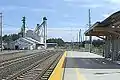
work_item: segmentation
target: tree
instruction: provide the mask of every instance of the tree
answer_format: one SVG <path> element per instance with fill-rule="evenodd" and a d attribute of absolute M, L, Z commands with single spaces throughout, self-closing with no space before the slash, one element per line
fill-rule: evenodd
<path fill-rule="evenodd" d="M 4 42 L 9 43 L 9 42 L 17 40 L 19 37 L 19 35 L 17 34 L 11 34 L 9 35 L 5 35 L 2 37 Z"/>
<path fill-rule="evenodd" d="M 105 41 L 101 40 L 97 39 L 99 40 L 93 40 L 92 43 L 95 47 L 99 47 L 99 46 L 104 44 L 104 42 Z"/>
<path fill-rule="evenodd" d="M 55 39 L 57 38 L 50 38 L 52 39 L 48 39 L 47 42 L 48 43 L 57 43 L 59 47 L 60 46 L 64 46 L 64 42 L 61 38 Z"/>
<path fill-rule="evenodd" d="M 10 35 L 13 41 L 17 40 L 19 38 L 18 34 L 14 34 Z"/>

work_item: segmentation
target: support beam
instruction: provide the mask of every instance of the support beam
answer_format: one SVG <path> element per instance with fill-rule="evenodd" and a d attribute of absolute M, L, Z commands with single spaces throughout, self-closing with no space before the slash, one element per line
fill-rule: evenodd
<path fill-rule="evenodd" d="M 116 41 L 116 57 L 118 60 L 119 52 L 119 39 L 116 39 L 115 43 Z"/>
<path fill-rule="evenodd" d="M 120 28 L 116 28 L 108 27 L 97 27 L 92 30 L 94 31 L 120 31 Z"/>
<path fill-rule="evenodd" d="M 46 44 L 47 38 L 47 18 L 45 17 L 44 16 L 43 21 L 44 25 L 43 23 L 44 29 L 44 44 L 46 50 L 47 47 L 47 42 Z"/>
<path fill-rule="evenodd" d="M 116 35 L 120 36 L 120 33 L 112 31 L 106 30 L 109 32 Z"/>
<path fill-rule="evenodd" d="M 108 32 L 113 34 L 118 35 L 120 36 L 120 33 L 119 33 L 115 31 L 120 31 L 120 28 L 96 28 L 92 30 L 98 32 L 99 32 L 103 31 L 101 32 Z"/>
<path fill-rule="evenodd" d="M 118 39 L 118 51 L 119 49 L 118 53 L 120 50 L 120 39 Z"/>
<path fill-rule="evenodd" d="M 117 43 L 118 45 L 117 40 L 113 39 L 112 42 L 112 60 L 115 61 L 117 60 L 118 48 Z"/>
<path fill-rule="evenodd" d="M 95 37 L 102 38 L 100 39 L 107 40 L 105 38 L 98 36 Z"/>
<path fill-rule="evenodd" d="M 110 41 L 108 37 L 106 37 L 105 43 L 104 47 L 105 45 L 104 49 L 104 53 L 105 55 L 104 54 L 105 58 L 109 58 L 110 56 Z"/>

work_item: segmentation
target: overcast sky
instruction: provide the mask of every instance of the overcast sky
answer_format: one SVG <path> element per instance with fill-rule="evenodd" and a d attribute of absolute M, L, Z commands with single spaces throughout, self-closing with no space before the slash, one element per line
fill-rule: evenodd
<path fill-rule="evenodd" d="M 88 19 L 88 9 L 91 9 L 91 12 L 92 24 L 98 21 L 104 20 L 104 19 L 113 13 L 119 10 L 120 8 L 120 0 L 0 0 L 0 12 L 4 13 L 3 14 L 4 34 L 12 33 L 16 33 L 19 31 L 22 24 L 21 20 L 23 16 L 26 16 L 26 21 L 28 28 L 33 29 L 34 29 L 37 23 L 41 23 L 42 19 L 42 17 L 46 16 L 48 20 L 48 38 L 53 37 L 58 37 L 62 38 L 66 41 L 77 40 L 77 36 L 79 29 L 83 29 L 81 30 L 84 31 L 87 29 Z"/>

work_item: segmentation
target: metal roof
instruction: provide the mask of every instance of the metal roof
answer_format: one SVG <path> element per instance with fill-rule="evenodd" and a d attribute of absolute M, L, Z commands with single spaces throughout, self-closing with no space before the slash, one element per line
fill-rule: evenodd
<path fill-rule="evenodd" d="M 91 26 L 86 32 L 85 30 L 85 34 L 86 34 L 90 31 L 95 27 L 96 27 L 100 26 L 100 22 L 97 22 Z"/>
<path fill-rule="evenodd" d="M 90 36 L 90 35 L 93 36 L 104 36 L 109 34 L 110 31 L 112 34 L 117 34 L 117 35 L 119 34 L 114 31 L 118 31 L 120 28 L 118 29 L 119 28 L 111 28 L 114 26 L 119 26 L 120 27 L 120 11 L 117 12 L 111 15 L 107 18 L 101 22 L 97 22 L 90 27 L 85 33 L 85 35 Z M 98 30 L 97 31 L 97 29 L 98 29 Z M 108 30 L 107 31 L 107 29 L 108 29 Z"/>
<path fill-rule="evenodd" d="M 107 18 L 103 21 L 100 23 L 105 27 L 106 27 L 110 25 L 115 23 L 116 22 L 120 20 L 120 11 L 118 11 L 114 13 Z"/>
<path fill-rule="evenodd" d="M 42 44 L 40 42 L 36 40 L 29 37 L 25 37 L 26 39 L 31 41 L 37 44 Z"/>

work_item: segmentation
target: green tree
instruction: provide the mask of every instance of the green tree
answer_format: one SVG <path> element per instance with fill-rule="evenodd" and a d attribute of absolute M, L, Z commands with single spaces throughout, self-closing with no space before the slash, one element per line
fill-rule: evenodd
<path fill-rule="evenodd" d="M 17 34 L 11 34 L 9 35 L 5 35 L 2 37 L 4 42 L 9 43 L 9 42 L 17 40 L 19 37 L 19 35 Z"/>
<path fill-rule="evenodd" d="M 47 43 L 57 43 L 59 47 L 60 46 L 64 46 L 64 41 L 60 38 L 56 39 L 58 38 L 51 38 L 47 40 Z"/>

